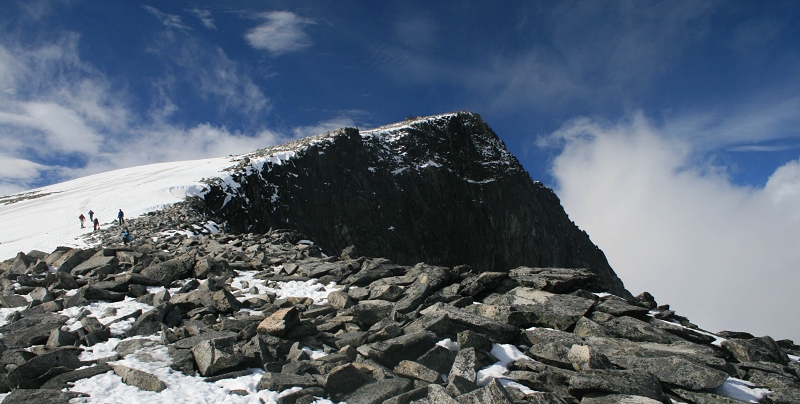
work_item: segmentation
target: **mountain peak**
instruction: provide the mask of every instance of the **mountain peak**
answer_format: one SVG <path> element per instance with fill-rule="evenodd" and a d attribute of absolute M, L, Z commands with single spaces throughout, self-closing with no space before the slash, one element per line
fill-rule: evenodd
<path fill-rule="evenodd" d="M 476 114 L 466 111 L 411 119 L 365 131 L 354 128 L 344 128 L 244 155 L 226 178 L 213 181 L 204 197 L 207 213 L 225 222 L 231 230 L 246 232 L 265 232 L 272 228 L 292 228 L 310 236 L 323 247 L 335 252 L 353 244 L 361 254 L 386 257 L 401 264 L 412 264 L 423 261 L 435 265 L 472 265 L 483 271 L 507 271 L 519 265 L 588 268 L 597 273 L 611 293 L 630 296 L 607 262 L 602 252 L 570 221 L 553 192 L 531 178 L 488 125 Z"/>

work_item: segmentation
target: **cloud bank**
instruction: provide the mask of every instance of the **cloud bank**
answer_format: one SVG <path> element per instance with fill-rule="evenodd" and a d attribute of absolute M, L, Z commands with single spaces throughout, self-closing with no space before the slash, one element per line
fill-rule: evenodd
<path fill-rule="evenodd" d="M 539 143 L 558 143 L 563 149 L 553 162 L 552 172 L 557 182 L 557 193 L 570 216 L 606 254 L 610 263 L 632 293 L 650 291 L 660 303 L 671 304 L 678 312 L 709 331 L 744 330 L 756 334 L 800 340 L 800 325 L 796 321 L 796 310 L 800 303 L 797 287 L 800 281 L 800 159 L 778 167 L 762 189 L 733 185 L 723 168 L 710 163 L 687 138 L 675 137 L 656 127 L 639 113 L 625 120 L 611 123 L 582 118 L 571 121 Z"/>

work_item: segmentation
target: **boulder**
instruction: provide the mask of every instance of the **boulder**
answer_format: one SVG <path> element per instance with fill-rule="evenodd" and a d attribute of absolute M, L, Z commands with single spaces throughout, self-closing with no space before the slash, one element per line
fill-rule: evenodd
<path fill-rule="evenodd" d="M 275 336 L 282 337 L 293 327 L 300 323 L 299 311 L 294 307 L 290 307 L 278 310 L 268 317 L 263 320 L 257 327 L 258 332 Z"/>
<path fill-rule="evenodd" d="M 44 403 L 53 404 L 69 404 L 70 400 L 81 397 L 88 397 L 84 394 L 75 392 L 65 392 L 49 389 L 45 390 L 37 389 L 17 389 L 8 394 L 2 401 L 5 404 L 40 404 Z"/>
<path fill-rule="evenodd" d="M 236 346 L 236 338 L 232 336 L 226 337 L 203 340 L 190 349 L 201 376 L 209 376 L 237 366 L 244 360 Z"/>
<path fill-rule="evenodd" d="M 433 333 L 423 331 L 404 335 L 383 341 L 380 341 L 357 347 L 358 352 L 368 358 L 376 361 L 387 367 L 392 368 L 404 360 L 415 360 L 435 345 L 436 339 Z"/>
<path fill-rule="evenodd" d="M 400 378 L 394 379 L 387 379 L 364 385 L 344 397 L 343 401 L 349 403 L 374 404 L 383 403 L 393 397 L 413 389 L 413 382 L 407 379 Z"/>
<path fill-rule="evenodd" d="M 573 375 L 569 380 L 569 393 L 577 397 L 581 397 L 591 393 L 607 393 L 642 396 L 660 401 L 663 397 L 661 385 L 658 379 L 651 374 L 627 370 L 590 370 Z"/>
<path fill-rule="evenodd" d="M 770 336 L 748 339 L 731 338 L 722 342 L 722 347 L 724 348 L 740 362 L 752 362 L 761 361 L 777 363 L 785 365 L 789 362 L 788 356 Z"/>
<path fill-rule="evenodd" d="M 125 384 L 139 388 L 141 390 L 157 392 L 161 392 L 167 388 L 166 384 L 156 376 L 150 373 L 140 370 L 120 365 L 110 365 L 116 375 L 120 376 Z"/>

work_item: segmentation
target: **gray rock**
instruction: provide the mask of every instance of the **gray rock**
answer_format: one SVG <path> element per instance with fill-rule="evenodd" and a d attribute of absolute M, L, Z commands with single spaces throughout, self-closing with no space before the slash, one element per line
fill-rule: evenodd
<path fill-rule="evenodd" d="M 112 371 L 112 368 L 106 364 L 100 364 L 60 374 L 51 378 L 40 387 L 41 389 L 60 390 L 71 386 L 69 384 L 79 380 L 90 378 L 94 376 Z"/>
<path fill-rule="evenodd" d="M 174 347 L 180 349 L 190 349 L 201 342 L 212 339 L 231 337 L 237 337 L 238 333 L 233 332 L 229 331 L 215 331 L 213 332 L 208 332 L 197 335 L 179 340 L 174 343 Z"/>
<path fill-rule="evenodd" d="M 53 404 L 69 404 L 70 400 L 81 397 L 85 397 L 88 396 L 82 393 L 70 392 L 65 392 L 48 389 L 47 390 L 35 389 L 17 389 L 8 394 L 3 400 L 2 403 L 7 404 L 40 404 L 44 403 Z"/>
<path fill-rule="evenodd" d="M 777 388 L 789 388 L 800 389 L 800 380 L 793 376 L 786 374 L 782 374 L 770 373 L 754 369 L 748 371 L 747 380 L 753 383 L 757 386 L 762 386 L 773 390 Z"/>
<path fill-rule="evenodd" d="M 224 337 L 201 341 L 190 350 L 193 355 L 199 371 L 202 376 L 209 376 L 237 366 L 243 361 L 243 357 L 236 351 L 236 337 Z"/>
<path fill-rule="evenodd" d="M 7 376 L 8 383 L 13 386 L 19 386 L 23 383 L 39 378 L 53 368 L 58 367 L 65 367 L 71 369 L 75 369 L 81 366 L 81 362 L 78 358 L 78 350 L 71 348 L 60 348 L 55 350 L 39 355 L 11 370 Z M 40 380 L 43 383 L 47 380 Z"/>
<path fill-rule="evenodd" d="M 54 348 L 66 346 L 73 346 L 78 339 L 77 333 L 73 332 L 65 331 L 60 328 L 52 329 L 48 339 L 45 345 L 50 348 Z"/>
<path fill-rule="evenodd" d="M 432 290 L 429 284 L 423 283 L 415 283 L 406 289 L 404 297 L 394 304 L 394 310 L 400 313 L 407 313 L 416 310 L 421 303 L 425 300 L 425 298 L 431 294 Z"/>
<path fill-rule="evenodd" d="M 469 348 L 458 351 L 453 365 L 448 375 L 447 391 L 454 396 L 460 396 L 476 389 L 477 373 L 478 368 L 476 354 L 474 348 Z"/>
<path fill-rule="evenodd" d="M 494 305 L 507 305 L 514 306 L 519 310 L 530 314 L 532 320 L 536 326 L 548 327 L 560 330 L 566 330 L 572 328 L 575 324 L 595 304 L 593 300 L 571 295 L 560 295 L 538 290 L 522 287 L 517 287 L 501 298 L 493 302 Z"/>
<path fill-rule="evenodd" d="M 134 336 L 146 336 L 154 334 L 161 329 L 162 311 L 156 308 L 148 311 L 139 316 L 131 328 L 126 333 L 129 337 Z"/>
<path fill-rule="evenodd" d="M 300 375 L 277 373 L 266 372 L 262 376 L 258 384 L 257 389 L 260 390 L 268 389 L 274 391 L 282 391 L 294 387 L 319 387 L 319 384 L 313 376 L 309 375 Z"/>
<path fill-rule="evenodd" d="M 188 257 L 181 257 L 150 265 L 141 271 L 141 275 L 158 281 L 161 286 L 168 286 L 174 281 L 182 278 L 188 275 L 190 270 L 193 266 L 193 264 Z"/>
<path fill-rule="evenodd" d="M 589 346 L 573 344 L 570 349 L 567 356 L 568 360 L 576 371 L 584 371 L 594 369 L 612 369 L 614 368 L 606 356 Z"/>
<path fill-rule="evenodd" d="M 0 305 L 4 308 L 25 307 L 29 305 L 29 301 L 22 296 L 14 294 L 15 295 L 0 296 Z"/>
<path fill-rule="evenodd" d="M 334 291 L 329 294 L 327 298 L 328 301 L 331 306 L 338 310 L 344 309 L 352 306 L 354 303 L 348 294 L 348 293 L 340 291 Z"/>
<path fill-rule="evenodd" d="M 377 286 L 370 286 L 370 293 L 369 300 L 383 300 L 392 302 L 395 301 L 402 296 L 405 290 L 403 287 L 396 285 L 381 285 Z"/>
<path fill-rule="evenodd" d="M 523 286 L 555 293 L 569 293 L 576 290 L 581 289 L 599 292 L 602 290 L 597 290 L 597 276 L 592 272 L 586 269 L 568 268 L 541 268 L 519 267 L 509 271 L 509 276 Z"/>
<path fill-rule="evenodd" d="M 335 395 L 347 394 L 359 388 L 364 384 L 369 382 L 370 378 L 353 365 L 347 364 L 335 367 L 328 372 L 323 385 L 324 389 L 328 392 Z"/>
<path fill-rule="evenodd" d="M 376 361 L 385 366 L 392 368 L 397 365 L 403 360 L 414 360 L 434 346 L 437 341 L 434 334 L 427 332 L 417 332 L 382 341 L 376 342 L 358 347 L 356 351 L 368 358 Z"/>
<path fill-rule="evenodd" d="M 501 404 L 511 404 L 514 402 L 506 390 L 497 379 L 493 379 L 484 387 L 458 397 L 457 401 L 462 404 L 482 404 L 486 403 Z"/>
<path fill-rule="evenodd" d="M 642 319 L 646 318 L 649 312 L 649 309 L 628 303 L 627 301 L 616 296 L 612 295 L 606 297 L 599 303 L 595 305 L 595 310 L 610 314 L 616 317 L 625 316 L 629 316 Z"/>
<path fill-rule="evenodd" d="M 612 319 L 604 324 L 605 328 L 617 336 L 633 341 L 644 342 L 653 342 L 663 344 L 669 344 L 677 339 L 670 334 L 662 330 L 656 328 L 640 320 L 625 316 Z"/>
<path fill-rule="evenodd" d="M 585 397 L 581 400 L 581 404 L 661 404 L 663 402 L 646 397 L 632 395 L 610 394 L 611 395 L 606 395 L 594 397 Z"/>
<path fill-rule="evenodd" d="M 465 330 L 471 330 L 484 335 L 494 342 L 499 343 L 508 343 L 514 340 L 518 336 L 520 332 L 519 328 L 478 315 L 466 311 L 443 303 L 438 303 L 419 312 L 425 316 L 437 314 L 446 314 L 448 318 L 452 323 L 457 332 Z"/>
<path fill-rule="evenodd" d="M 574 367 L 569 355 L 573 346 L 573 342 L 568 340 L 559 340 L 555 341 L 539 343 L 534 345 L 525 352 L 530 357 L 543 363 L 565 369 L 572 370 Z"/>
<path fill-rule="evenodd" d="M 377 323 L 386 318 L 390 317 L 393 307 L 397 307 L 391 302 L 380 300 L 362 300 L 351 307 L 340 311 L 340 315 L 351 316 L 355 317 L 355 322 L 368 327 Z"/>
<path fill-rule="evenodd" d="M 451 396 L 444 387 L 436 384 L 428 384 L 427 396 L 426 396 L 428 404 L 458 404 L 458 401 Z"/>
<path fill-rule="evenodd" d="M 41 345 L 46 343 L 50 336 L 51 331 L 61 327 L 70 317 L 62 316 L 54 313 L 44 312 L 37 313 L 27 310 L 20 313 L 23 317 L 18 320 L 0 327 L 0 333 L 3 337 L 3 343 L 9 348 L 17 347 L 26 348 L 32 345 Z"/>
<path fill-rule="evenodd" d="M 168 354 L 172 360 L 169 368 L 179 371 L 188 376 L 195 376 L 195 372 L 196 366 L 193 354 L 192 354 L 190 349 L 181 349 L 170 346 L 168 349 Z"/>
<path fill-rule="evenodd" d="M 734 338 L 728 339 L 722 342 L 722 347 L 729 351 L 739 362 L 754 362 L 761 361 L 778 363 L 784 365 L 789 362 L 788 356 L 777 344 L 770 336 L 749 339 L 740 339 Z"/>
<path fill-rule="evenodd" d="M 792 388 L 774 388 L 771 393 L 768 394 L 768 398 L 775 404 L 791 404 L 800 403 L 800 389 Z"/>
<path fill-rule="evenodd" d="M 662 400 L 663 394 L 659 380 L 652 374 L 626 370 L 590 370 L 573 375 L 569 380 L 569 393 L 577 397 L 580 397 L 592 393 L 608 393 L 643 396 L 656 400 Z"/>
<path fill-rule="evenodd" d="M 110 365 L 114 372 L 116 374 L 122 378 L 123 383 L 146 391 L 161 392 L 167 388 L 166 384 L 156 376 L 150 373 L 140 370 L 120 365 Z"/>
<path fill-rule="evenodd" d="M 394 367 L 393 372 L 398 375 L 420 380 L 430 383 L 436 383 L 441 381 L 440 373 L 421 364 L 413 361 L 404 360 Z"/>
<path fill-rule="evenodd" d="M 686 327 L 681 326 L 667 321 L 655 319 L 651 319 L 650 324 L 659 329 L 669 332 L 669 333 L 694 343 L 701 344 L 709 344 L 715 341 L 715 337 L 698 332 Z"/>
<path fill-rule="evenodd" d="M 509 274 L 505 272 L 484 272 L 479 275 L 465 279 L 462 284 L 461 294 L 465 296 L 474 296 L 488 289 L 489 290 L 494 289 L 500 282 L 509 277 Z"/>
<path fill-rule="evenodd" d="M 294 306 L 289 308 L 279 309 L 261 322 L 258 326 L 258 332 L 275 336 L 282 337 L 293 327 L 300 323 L 299 311 Z"/>
<path fill-rule="evenodd" d="M 696 392 L 675 388 L 670 391 L 681 399 L 698 404 L 742 404 L 743 401 L 738 400 L 712 393 L 704 392 Z"/>
<path fill-rule="evenodd" d="M 117 258 L 113 256 L 94 256 L 74 267 L 69 271 L 72 276 L 76 277 L 86 275 L 90 273 L 95 274 L 109 274 L 113 273 L 117 267 L 119 262 Z M 58 269 L 64 271 L 61 267 Z"/>
<path fill-rule="evenodd" d="M 455 360 L 457 353 L 439 345 L 436 345 L 418 358 L 416 362 L 426 367 L 434 370 L 440 374 L 448 374 Z"/>
<path fill-rule="evenodd" d="M 364 385 L 344 397 L 344 401 L 348 403 L 375 404 L 382 403 L 393 397 L 406 392 L 413 388 L 413 384 L 410 380 L 402 378 L 387 379 Z"/>
<path fill-rule="evenodd" d="M 576 323 L 572 334 L 583 337 L 604 337 L 611 336 L 609 332 L 601 325 L 585 317 L 581 317 Z"/>
<path fill-rule="evenodd" d="M 131 354 L 140 349 L 157 345 L 157 343 L 151 339 L 139 338 L 132 338 L 123 340 L 114 347 L 114 351 L 122 358 L 126 357 L 127 355 Z"/>
<path fill-rule="evenodd" d="M 52 265 L 59 269 L 57 271 L 69 273 L 74 268 L 94 255 L 98 251 L 94 249 L 86 249 L 74 248 L 76 249 L 71 249 L 63 253 Z"/>
<path fill-rule="evenodd" d="M 728 374 L 722 371 L 703 366 L 691 361 L 678 357 L 644 358 L 628 356 L 630 357 L 614 357 L 614 363 L 627 369 L 642 372 L 648 372 L 656 376 L 660 381 L 683 388 L 691 390 L 699 390 L 714 389 L 722 385 L 729 378 Z"/>
<path fill-rule="evenodd" d="M 492 345 L 491 340 L 479 333 L 475 332 L 471 330 L 468 330 L 457 333 L 457 342 L 460 348 L 462 349 L 471 347 L 482 350 L 489 351 L 492 349 Z"/>

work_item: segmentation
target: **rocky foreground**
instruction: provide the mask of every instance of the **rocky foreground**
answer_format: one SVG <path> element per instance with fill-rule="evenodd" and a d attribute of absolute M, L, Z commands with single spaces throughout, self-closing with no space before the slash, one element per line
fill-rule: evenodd
<path fill-rule="evenodd" d="M 519 267 L 508 272 L 479 272 L 468 266 L 397 265 L 384 258 L 361 257 L 350 247 L 335 256 L 326 256 L 297 232 L 276 230 L 263 234 L 223 234 L 183 203 L 128 222 L 135 239 L 131 246 L 120 245 L 118 225 L 95 234 L 98 247 L 86 249 L 60 248 L 50 253 L 32 251 L 0 264 L 1 307 L 17 309 L 0 329 L 0 388 L 9 393 L 2 403 L 92 401 L 74 384 L 103 374 L 115 374 L 126 384 L 157 393 L 172 388 L 159 377 L 120 359 L 148 360 L 141 347 L 163 346 L 168 351 L 173 371 L 200 377 L 206 383 L 262 372 L 256 389 L 282 392 L 277 403 L 311 403 L 321 399 L 351 403 L 736 403 L 724 387 L 739 378 L 767 393 L 759 403 L 800 403 L 800 348 L 792 342 L 736 332 L 706 333 L 644 293 L 629 301 L 603 292 L 595 274 L 587 270 Z M 312 280 L 330 286 L 327 298 L 281 297 L 267 288 L 280 282 Z M 112 309 L 98 316 L 87 308 L 93 303 L 134 301 L 143 308 L 121 316 Z M 105 357 L 86 355 L 92 348 L 120 340 Z M 230 394 L 259 400 L 252 390 L 230 390 Z"/>

